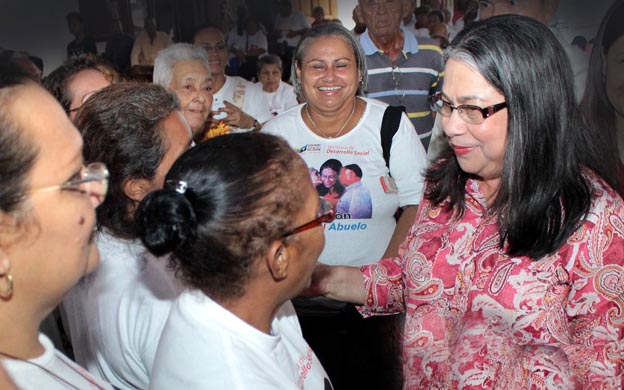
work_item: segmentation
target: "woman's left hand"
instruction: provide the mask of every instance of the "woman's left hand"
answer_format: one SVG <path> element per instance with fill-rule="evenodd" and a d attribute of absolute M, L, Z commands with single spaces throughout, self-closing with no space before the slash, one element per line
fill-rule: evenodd
<path fill-rule="evenodd" d="M 218 110 L 219 113 L 224 112 L 227 114 L 227 117 L 222 120 L 230 126 L 244 129 L 248 129 L 254 127 L 254 118 L 247 114 L 238 107 L 228 101 L 224 101 L 225 107 Z"/>

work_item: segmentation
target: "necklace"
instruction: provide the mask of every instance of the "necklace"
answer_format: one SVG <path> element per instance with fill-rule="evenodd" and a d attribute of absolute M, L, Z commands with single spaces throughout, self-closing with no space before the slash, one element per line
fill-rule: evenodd
<path fill-rule="evenodd" d="M 4 352 L 0 352 L 0 355 L 10 359 L 26 363 L 37 367 L 45 372 L 56 380 L 63 383 L 69 388 L 77 390 L 81 390 L 80 388 L 71 383 L 67 380 L 43 366 L 26 359 L 23 359 L 13 355 Z M 79 371 L 66 362 L 61 358 L 59 360 L 68 367 L 82 377 L 92 385 L 101 390 L 105 390 L 105 388 L 101 386 L 90 378 L 87 377 Z"/>
<path fill-rule="evenodd" d="M 354 114 L 356 106 L 357 98 L 355 98 L 354 101 L 352 110 L 350 114 L 347 119 L 337 133 L 332 136 L 327 135 L 326 133 L 320 130 L 315 122 L 312 118 L 310 114 L 309 107 L 309 103 L 306 103 L 306 113 L 308 118 L 313 125 L 315 130 L 321 135 L 326 138 L 336 138 L 340 136 L 340 135 L 346 127 L 349 122 Z"/>

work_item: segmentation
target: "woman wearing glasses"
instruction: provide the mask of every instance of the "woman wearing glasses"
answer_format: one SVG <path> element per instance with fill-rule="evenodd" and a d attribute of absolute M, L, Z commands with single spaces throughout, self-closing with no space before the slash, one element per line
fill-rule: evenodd
<path fill-rule="evenodd" d="M 531 18 L 507 15 L 475 23 L 458 35 L 446 52 L 445 83 L 435 103 L 449 145 L 443 154 L 427 171 L 425 196 L 412 229 L 397 256 L 360 269 L 322 267 L 317 271 L 314 288 L 328 296 L 357 303 L 366 315 L 403 311 L 407 313 L 403 333 L 405 388 L 536 389 L 620 389 L 624 383 L 622 361 L 611 352 L 621 350 L 621 341 L 624 335 L 621 284 L 624 273 L 624 203 L 611 186 L 612 167 L 583 123 L 575 103 L 571 69 L 564 51 L 548 28 Z M 540 58 L 529 63 L 527 58 Z"/>
<path fill-rule="evenodd" d="M 39 332 L 40 323 L 60 302 L 62 298 L 81 278 L 94 270 L 99 262 L 98 251 L 94 243 L 95 210 L 106 194 L 108 173 L 104 164 L 83 165 L 81 137 L 57 101 L 41 87 L 9 69 L 1 68 L 0 85 L 0 195 L 0 361 L 19 389 L 111 389 L 110 385 L 97 380 L 54 348 L 50 340 Z"/>
<path fill-rule="evenodd" d="M 386 107 L 385 103 L 362 97 L 366 87 L 367 72 L 364 52 L 350 31 L 335 23 L 327 23 L 314 27 L 304 34 L 295 53 L 293 73 L 295 90 L 304 96 L 306 102 L 271 120 L 264 126 L 263 131 L 284 137 L 294 149 L 298 150 L 308 166 L 319 169 L 323 183 L 316 188 L 336 206 L 347 189 L 340 183 L 339 177 L 342 166 L 356 163 L 362 170 L 361 186 L 369 192 L 372 203 L 372 215 L 364 219 L 342 211 L 326 229 L 327 246 L 318 261 L 325 264 L 359 266 L 372 263 L 383 256 L 396 256 L 399 244 L 403 241 L 416 214 L 417 206 L 422 196 L 423 182 L 422 176 L 426 163 L 425 152 L 414 128 L 403 113 L 397 118 L 396 133 L 392 139 L 388 166 L 384 160 L 380 130 Z M 306 336 L 323 361 L 337 387 L 344 382 L 344 386 L 359 387 L 372 384 L 370 380 L 357 375 L 362 368 L 360 361 L 372 362 L 367 370 L 377 369 L 390 360 L 371 350 L 369 345 L 360 343 L 357 328 L 362 325 L 361 317 L 347 306 L 324 299 L 313 298 L 295 301 Z M 404 210 L 397 224 L 394 216 L 398 206 Z M 380 388 L 391 388 L 383 379 L 374 385 Z M 386 321 L 380 318 L 366 323 L 370 327 L 375 322 Z M 357 350 L 350 350 L 347 345 L 355 345 Z M 326 161 L 334 162 L 325 166 Z"/>
<path fill-rule="evenodd" d="M 261 91 L 253 87 L 253 83 L 237 76 L 229 76 L 225 74 L 228 61 L 227 45 L 222 33 L 216 26 L 199 28 L 194 37 L 193 43 L 204 48 L 208 54 L 214 95 L 212 107 L 212 114 L 209 120 L 209 130 L 206 137 L 223 134 L 222 133 L 255 130 L 259 130 L 264 122 L 270 118 L 270 109 Z"/>
<path fill-rule="evenodd" d="M 85 140 L 84 155 L 86 161 L 104 161 L 110 169 L 110 194 L 97 210 L 99 232 L 96 236 L 96 243 L 101 255 L 100 267 L 91 275 L 78 283 L 63 301 L 68 320 L 76 361 L 85 366 L 93 375 L 106 380 L 118 389 L 147 389 L 157 344 L 171 307 L 179 292 L 172 273 L 166 271 L 164 259 L 154 259 L 140 242 L 135 217 L 136 208 L 146 194 L 163 186 L 165 175 L 177 158 L 191 146 L 192 133 L 175 95 L 159 85 L 140 83 L 123 83 L 100 90 L 86 102 L 75 121 Z"/>
<path fill-rule="evenodd" d="M 170 263 L 187 289 L 178 298 L 171 312 L 158 347 L 149 389 L 332 389 L 331 383 L 315 355 L 302 337 L 298 321 L 290 300 L 310 284 L 312 271 L 324 245 L 323 224 L 333 221 L 333 209 L 319 198 L 309 179 L 305 163 L 281 140 L 270 135 L 249 133 L 215 137 L 189 150 L 178 159 L 167 175 L 165 188 L 151 193 L 141 203 L 138 216 L 143 242 L 156 255 L 171 254 Z"/>

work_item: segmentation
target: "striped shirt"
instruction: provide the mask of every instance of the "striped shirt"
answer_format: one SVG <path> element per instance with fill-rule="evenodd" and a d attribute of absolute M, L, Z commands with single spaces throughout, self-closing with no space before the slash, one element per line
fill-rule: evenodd
<path fill-rule="evenodd" d="M 419 135 L 423 146 L 427 149 L 430 141 L 434 118 L 431 111 L 429 97 L 441 88 L 443 78 L 442 51 L 433 40 L 421 37 L 417 39 L 412 33 L 402 27 L 404 38 L 404 44 L 402 52 L 396 62 L 392 62 L 390 58 L 375 46 L 367 29 L 360 37 L 360 42 L 366 55 L 368 74 L 368 84 L 367 97 L 377 99 L 391 105 L 406 106 L 407 114 Z"/>

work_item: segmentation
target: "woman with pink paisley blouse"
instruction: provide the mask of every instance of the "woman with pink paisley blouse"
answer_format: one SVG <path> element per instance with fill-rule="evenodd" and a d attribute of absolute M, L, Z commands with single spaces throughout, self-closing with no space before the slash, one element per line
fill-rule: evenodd
<path fill-rule="evenodd" d="M 562 47 L 546 27 L 523 16 L 503 15 L 473 24 L 457 36 L 446 53 L 445 84 L 433 103 L 440 116 L 449 147 L 426 172 L 426 190 L 414 224 L 398 255 L 361 268 L 318 266 L 312 293 L 357 303 L 365 316 L 406 311 L 406 317 L 402 339 L 405 389 L 621 389 L 623 384 L 624 284 L 624 203 L 612 188 L 615 163 L 603 157 L 611 154 L 600 149 L 582 122 L 575 103 L 571 70 Z"/>

